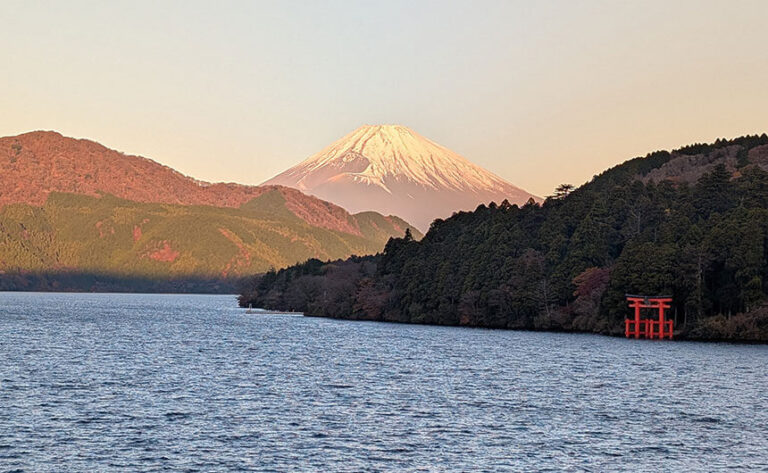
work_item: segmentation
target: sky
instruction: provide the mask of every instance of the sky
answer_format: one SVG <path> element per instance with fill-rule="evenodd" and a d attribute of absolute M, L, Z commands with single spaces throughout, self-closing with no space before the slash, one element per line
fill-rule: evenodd
<path fill-rule="evenodd" d="M 655 150 L 768 131 L 768 2 L 763 0 L 589 1 L 311 1 L 301 2 L 215 1 L 80 1 L 54 2 L 3 0 L 0 6 L 0 137 L 41 129 L 93 140 L 120 151 L 151 158 L 198 179 L 258 184 L 304 159 L 362 124 L 399 124 L 407 126 L 536 195 L 547 196 L 560 183 L 581 184 L 608 167 Z"/>

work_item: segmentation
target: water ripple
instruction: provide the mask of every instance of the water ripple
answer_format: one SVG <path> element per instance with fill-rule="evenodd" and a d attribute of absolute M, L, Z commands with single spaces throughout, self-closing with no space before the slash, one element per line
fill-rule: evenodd
<path fill-rule="evenodd" d="M 228 296 L 0 294 L 0 471 L 67 472 L 368 471 L 670 471 L 765 470 L 768 466 L 768 347 L 719 344 L 649 342 L 591 336 L 349 322 L 311 318 L 245 315 Z"/>

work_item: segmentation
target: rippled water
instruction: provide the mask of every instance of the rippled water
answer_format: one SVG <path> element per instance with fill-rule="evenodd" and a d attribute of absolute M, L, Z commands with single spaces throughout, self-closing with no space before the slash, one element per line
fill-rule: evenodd
<path fill-rule="evenodd" d="M 768 347 L 628 340 L 596 336 L 502 331 L 337 321 L 302 317 L 246 315 L 229 296 L 22 294 L 0 293 L 0 471 L 350 471 L 572 471 L 768 469 Z"/>

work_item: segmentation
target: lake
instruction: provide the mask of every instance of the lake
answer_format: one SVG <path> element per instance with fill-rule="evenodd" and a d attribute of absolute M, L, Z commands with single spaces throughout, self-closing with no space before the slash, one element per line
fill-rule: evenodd
<path fill-rule="evenodd" d="M 345 321 L 280 315 L 247 315 L 232 296 L 0 293 L 0 472 L 267 471 L 679 471 L 756 470 L 768 468 L 768 346 L 633 340 L 590 335 L 522 332 Z"/>

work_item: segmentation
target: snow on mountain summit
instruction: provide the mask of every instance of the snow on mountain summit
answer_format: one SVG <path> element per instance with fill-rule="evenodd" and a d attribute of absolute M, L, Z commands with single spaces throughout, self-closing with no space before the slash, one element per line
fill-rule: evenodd
<path fill-rule="evenodd" d="M 471 163 L 463 157 L 403 126 L 397 125 L 365 125 L 355 130 L 290 170 L 290 175 L 300 177 L 295 187 L 310 191 L 313 174 L 326 168 L 333 168 L 349 175 L 360 181 L 381 186 L 386 189 L 385 179 L 395 177 L 404 178 L 427 187 L 436 188 L 446 187 L 461 190 L 470 190 L 478 188 L 502 190 L 506 183 L 500 178 Z"/>
<path fill-rule="evenodd" d="M 472 209 L 481 203 L 506 199 L 513 203 L 521 203 L 533 196 L 450 150 L 424 137 L 407 127 L 398 125 L 364 125 L 302 162 L 264 183 L 290 186 L 336 203 L 354 212 L 372 210 L 388 212 L 403 217 L 412 216 L 408 221 L 421 228 L 426 228 L 434 218 L 449 216 L 453 211 Z"/>

